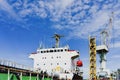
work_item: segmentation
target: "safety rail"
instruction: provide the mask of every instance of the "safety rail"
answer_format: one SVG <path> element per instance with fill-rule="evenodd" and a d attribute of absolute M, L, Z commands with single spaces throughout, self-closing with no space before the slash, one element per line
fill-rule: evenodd
<path fill-rule="evenodd" d="M 9 60 L 1 59 L 0 60 L 0 65 L 11 67 L 22 69 L 33 71 L 36 71 L 34 69 L 25 65 L 20 64 Z"/>

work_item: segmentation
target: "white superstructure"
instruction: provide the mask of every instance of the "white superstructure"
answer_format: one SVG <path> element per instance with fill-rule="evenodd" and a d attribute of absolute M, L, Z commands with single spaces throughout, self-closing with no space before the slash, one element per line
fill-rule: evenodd
<path fill-rule="evenodd" d="M 32 58 L 34 61 L 34 69 L 39 71 L 48 72 L 46 73 L 53 75 L 51 74 L 59 75 L 60 78 L 67 78 L 72 79 L 73 75 L 73 73 L 76 73 L 74 72 L 79 71 L 77 67 L 76 62 L 77 62 L 79 58 L 79 54 L 80 55 L 78 51 L 72 50 L 69 49 L 69 46 L 66 46 L 64 47 L 47 48 L 43 49 L 45 48 L 38 48 L 36 53 L 32 54 L 30 54 L 29 58 Z"/>
<path fill-rule="evenodd" d="M 36 54 L 32 54 L 28 57 L 31 58 L 34 60 L 34 69 L 42 71 L 41 70 L 44 72 L 46 71 L 48 73 L 60 74 L 67 73 L 74 73 L 76 70 L 76 60 L 78 60 L 79 54 L 79 52 L 72 50 L 68 50 L 70 49 L 66 46 L 67 47 L 55 48 L 41 49 L 37 49 L 37 53 Z"/>

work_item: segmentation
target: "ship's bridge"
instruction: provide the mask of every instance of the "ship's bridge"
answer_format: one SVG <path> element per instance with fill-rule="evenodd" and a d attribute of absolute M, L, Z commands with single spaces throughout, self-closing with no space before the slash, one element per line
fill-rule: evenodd
<path fill-rule="evenodd" d="M 44 48 L 46 49 L 42 48 L 44 49 L 39 48 L 38 47 L 37 52 L 30 54 L 29 58 L 35 58 L 35 54 L 39 54 L 37 55 L 42 54 L 46 54 L 47 56 L 47 52 L 49 54 L 56 54 L 54 53 L 60 54 L 58 53 L 63 54 L 67 54 L 65 53 L 69 54 L 69 57 L 70 55 L 72 59 L 76 59 L 75 58 L 79 57 L 80 53 L 78 51 L 74 50 L 70 50 L 69 47 L 70 46 L 64 46 L 66 47 L 53 48 Z"/>
<path fill-rule="evenodd" d="M 58 48 L 53 48 L 41 49 L 37 49 L 37 53 L 50 53 L 61 52 L 65 52 L 69 50 L 69 47 L 62 47 Z"/>
<path fill-rule="evenodd" d="M 74 58 L 79 57 L 79 52 L 75 50 L 71 50 L 70 51 L 69 46 L 64 46 L 66 47 L 53 48 L 40 49 L 38 48 L 37 50 L 37 54 L 41 53 L 39 54 L 50 53 L 70 53 L 71 54 L 71 58 Z"/>

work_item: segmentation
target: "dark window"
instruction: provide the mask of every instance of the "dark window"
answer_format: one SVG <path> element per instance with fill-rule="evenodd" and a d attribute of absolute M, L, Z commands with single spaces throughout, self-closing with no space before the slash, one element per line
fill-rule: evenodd
<path fill-rule="evenodd" d="M 67 51 L 67 49 L 64 50 Z"/>
<path fill-rule="evenodd" d="M 63 49 L 61 49 L 61 52 L 63 52 Z"/>
<path fill-rule="evenodd" d="M 52 62 L 51 65 L 53 65 Z"/>
<path fill-rule="evenodd" d="M 59 65 L 59 63 L 56 64 Z"/>
<path fill-rule="evenodd" d="M 57 51 L 60 52 L 60 50 Z"/>
<path fill-rule="evenodd" d="M 43 51 L 40 52 L 43 53 Z"/>
<path fill-rule="evenodd" d="M 65 64 L 66 66 L 66 63 Z"/>
<path fill-rule="evenodd" d="M 56 52 L 56 50 L 53 51 Z"/>
<path fill-rule="evenodd" d="M 50 52 L 53 52 L 53 50 L 50 50 Z"/>

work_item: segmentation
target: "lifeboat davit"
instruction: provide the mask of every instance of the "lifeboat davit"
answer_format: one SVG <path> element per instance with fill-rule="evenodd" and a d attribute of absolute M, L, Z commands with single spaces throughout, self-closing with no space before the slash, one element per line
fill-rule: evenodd
<path fill-rule="evenodd" d="M 76 64 L 78 67 L 82 67 L 83 65 L 82 61 L 80 60 L 79 59 L 76 63 Z"/>

